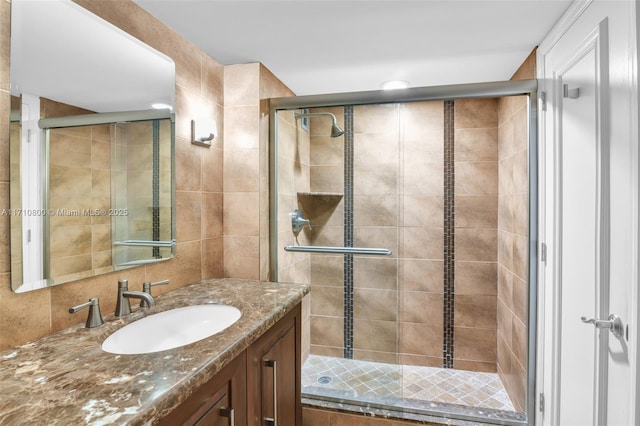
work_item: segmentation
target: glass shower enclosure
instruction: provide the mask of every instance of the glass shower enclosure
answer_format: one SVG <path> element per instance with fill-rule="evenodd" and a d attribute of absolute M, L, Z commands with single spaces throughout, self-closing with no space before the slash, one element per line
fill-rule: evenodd
<path fill-rule="evenodd" d="M 536 250 L 535 107 L 536 81 L 462 85 L 394 91 L 272 99 L 270 271 L 273 281 L 310 283 L 312 308 L 305 322 L 310 334 L 303 342 L 303 394 L 307 403 L 331 401 L 405 413 L 473 420 L 491 420 L 506 424 L 528 424 L 533 400 Z"/>

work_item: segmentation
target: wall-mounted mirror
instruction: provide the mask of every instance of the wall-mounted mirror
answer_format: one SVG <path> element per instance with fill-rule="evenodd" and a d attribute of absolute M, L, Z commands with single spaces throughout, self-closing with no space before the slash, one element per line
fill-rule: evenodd
<path fill-rule="evenodd" d="M 18 293 L 106 273 L 132 266 L 169 259 L 175 254 L 174 173 L 174 135 L 175 65 L 171 59 L 69 0 L 52 0 L 45 2 L 14 0 L 12 4 L 11 64 L 10 187 L 10 210 L 2 213 L 11 215 L 11 288 Z M 162 104 L 161 109 L 153 109 L 155 104 Z"/>

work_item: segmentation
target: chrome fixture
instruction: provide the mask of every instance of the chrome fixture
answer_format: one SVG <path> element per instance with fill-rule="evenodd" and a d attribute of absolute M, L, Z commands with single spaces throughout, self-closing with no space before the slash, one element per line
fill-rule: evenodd
<path fill-rule="evenodd" d="M 114 315 L 120 317 L 126 316 L 131 314 L 131 309 L 130 300 L 131 298 L 145 300 L 150 308 L 156 305 L 152 296 L 148 293 L 137 291 L 128 291 L 128 280 L 118 280 L 118 292 L 116 309 Z"/>
<path fill-rule="evenodd" d="M 215 121 L 211 119 L 202 118 L 197 120 L 191 120 L 192 145 L 193 144 L 210 148 L 212 144 L 212 140 L 217 136 L 217 126 Z"/>
<path fill-rule="evenodd" d="M 99 304 L 99 300 L 96 296 L 96 298 L 92 298 L 86 303 L 69 308 L 69 313 L 75 313 L 83 309 L 88 307 L 89 309 L 87 320 L 85 326 L 87 328 L 92 328 L 97 327 L 103 324 L 103 319 L 100 310 Z"/>
<path fill-rule="evenodd" d="M 568 84 L 563 84 L 563 98 L 576 99 L 580 97 L 580 90 L 579 88 L 575 88 L 571 89 L 569 88 Z"/>
<path fill-rule="evenodd" d="M 587 319 L 585 316 L 581 317 L 581 321 L 584 323 L 589 323 L 593 324 L 596 328 L 600 328 L 609 329 L 615 337 L 622 337 L 624 331 L 624 327 L 621 318 L 615 314 L 611 314 L 608 318 L 608 320 Z"/>
<path fill-rule="evenodd" d="M 338 137 L 344 134 L 345 132 L 337 123 L 337 118 L 333 113 L 327 112 L 321 112 L 317 113 L 295 113 L 294 116 L 296 120 L 297 120 L 303 117 L 308 117 L 329 116 L 332 118 L 331 137 L 334 138 Z"/>
<path fill-rule="evenodd" d="M 377 255 L 391 255 L 392 251 L 385 248 L 372 248 L 350 247 L 341 247 L 319 246 L 285 246 L 283 250 L 290 252 L 324 253 L 339 254 Z"/>
<path fill-rule="evenodd" d="M 151 295 L 151 287 L 157 286 L 160 285 L 165 285 L 169 284 L 169 281 L 170 280 L 166 279 L 161 281 L 155 282 L 144 282 L 143 285 L 143 292 L 148 294 Z M 140 307 L 146 308 L 150 307 L 146 299 L 142 298 L 141 297 Z"/>
<path fill-rule="evenodd" d="M 302 211 L 296 209 L 290 214 L 291 218 L 292 231 L 297 235 L 306 226 L 311 230 L 310 220 L 303 217 Z"/>

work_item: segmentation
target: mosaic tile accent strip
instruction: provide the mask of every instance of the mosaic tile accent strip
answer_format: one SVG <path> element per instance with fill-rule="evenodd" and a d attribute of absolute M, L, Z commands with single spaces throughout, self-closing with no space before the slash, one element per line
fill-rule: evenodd
<path fill-rule="evenodd" d="M 160 241 L 160 124 L 158 120 L 153 120 L 152 125 L 153 136 L 152 149 L 153 152 L 152 167 L 152 241 Z M 152 247 L 152 254 L 153 258 L 160 258 L 160 247 Z"/>
<path fill-rule="evenodd" d="M 514 412 L 514 407 L 501 381 L 496 373 L 488 373 L 430 367 L 401 365 L 310 355 L 304 365 L 302 371 L 302 394 L 325 398 L 336 398 L 401 407 L 433 408 L 439 404 L 442 409 L 447 408 L 446 404 L 462 406 Z"/>
<path fill-rule="evenodd" d="M 455 189 L 454 146 L 454 100 L 444 100 L 444 107 L 444 289 L 443 348 L 443 368 L 454 368 L 454 324 L 455 258 Z"/>
<path fill-rule="evenodd" d="M 353 247 L 354 239 L 353 201 L 354 147 L 353 121 L 354 115 L 354 110 L 353 106 L 344 106 L 344 192 L 343 196 L 344 208 L 344 242 L 343 240 L 344 247 Z M 353 255 L 347 253 L 344 257 L 343 279 L 344 297 L 344 358 L 350 359 L 353 358 L 353 311 L 354 304 Z"/>

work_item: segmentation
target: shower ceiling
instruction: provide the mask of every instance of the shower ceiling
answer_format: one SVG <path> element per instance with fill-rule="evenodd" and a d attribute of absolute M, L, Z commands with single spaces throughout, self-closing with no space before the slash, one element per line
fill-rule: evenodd
<path fill-rule="evenodd" d="M 133 0 L 142 7 L 225 65 L 260 61 L 298 95 L 378 90 L 381 82 L 388 80 L 408 80 L 413 87 L 449 84 L 507 80 L 558 20 L 570 4 L 569 0 L 399 0 L 367 1 L 267 0 Z"/>

